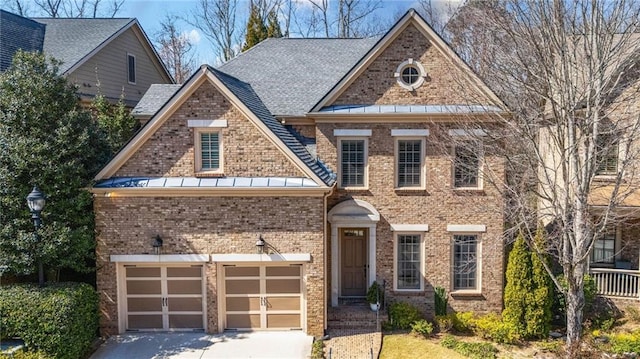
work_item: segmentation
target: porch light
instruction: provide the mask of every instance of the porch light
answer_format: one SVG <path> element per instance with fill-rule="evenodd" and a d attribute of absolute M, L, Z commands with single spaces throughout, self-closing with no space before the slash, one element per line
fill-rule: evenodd
<path fill-rule="evenodd" d="M 31 214 L 35 229 L 34 234 L 37 243 L 40 245 L 40 236 L 38 232 L 39 228 L 42 226 L 41 213 L 44 207 L 46 202 L 46 198 L 45 194 L 40 191 L 35 185 L 32 191 L 28 194 L 27 198 L 27 203 Z M 38 276 L 39 286 L 43 287 L 45 282 L 44 275 L 43 264 L 42 260 L 38 254 L 38 261 L 37 259 L 38 269 Z"/>
<path fill-rule="evenodd" d="M 162 252 L 161 251 L 163 245 L 163 241 L 160 235 L 156 235 L 156 236 L 152 244 L 153 249 L 155 254 L 158 255 Z"/>
<path fill-rule="evenodd" d="M 264 253 L 264 249 L 266 245 L 266 243 L 263 238 L 262 235 L 259 235 L 259 237 L 255 244 L 257 249 L 257 253 L 259 254 L 263 254 Z"/>

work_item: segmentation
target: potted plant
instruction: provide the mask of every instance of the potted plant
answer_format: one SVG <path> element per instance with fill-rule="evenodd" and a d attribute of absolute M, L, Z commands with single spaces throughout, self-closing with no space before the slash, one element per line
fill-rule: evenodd
<path fill-rule="evenodd" d="M 368 289 L 366 298 L 368 303 L 370 304 L 371 310 L 376 311 L 380 308 L 380 305 L 383 301 L 384 292 L 381 286 L 375 281 L 374 281 Z"/>

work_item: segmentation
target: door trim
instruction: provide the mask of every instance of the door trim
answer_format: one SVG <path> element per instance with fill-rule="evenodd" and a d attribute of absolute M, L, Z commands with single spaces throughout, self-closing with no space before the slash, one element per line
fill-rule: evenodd
<path fill-rule="evenodd" d="M 341 227 L 338 232 L 339 240 L 339 251 L 340 259 L 339 257 L 340 273 L 340 297 L 352 297 L 357 298 L 366 296 L 366 292 L 369 285 L 369 275 L 368 270 L 365 270 L 365 278 L 364 282 L 365 287 L 362 295 L 347 295 L 343 293 L 344 290 L 342 281 L 343 277 L 343 263 L 345 254 L 344 249 L 345 240 L 344 231 L 347 230 L 362 230 L 365 232 L 363 236 L 359 238 L 364 238 L 363 246 L 364 246 L 363 254 L 365 262 L 365 265 L 368 269 L 369 262 L 368 249 L 369 245 L 368 240 L 368 229 L 365 227 Z"/>

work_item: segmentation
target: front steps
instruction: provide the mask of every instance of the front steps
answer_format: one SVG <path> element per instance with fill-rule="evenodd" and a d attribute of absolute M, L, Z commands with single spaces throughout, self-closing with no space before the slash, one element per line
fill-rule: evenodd
<path fill-rule="evenodd" d="M 370 308 L 368 303 L 362 299 L 340 300 L 338 307 L 328 307 L 328 320 L 327 324 L 328 330 L 338 330 L 336 329 L 352 330 L 364 332 L 373 332 L 381 330 L 381 323 L 388 320 L 386 311 L 381 309 L 379 312 L 373 312 Z"/>

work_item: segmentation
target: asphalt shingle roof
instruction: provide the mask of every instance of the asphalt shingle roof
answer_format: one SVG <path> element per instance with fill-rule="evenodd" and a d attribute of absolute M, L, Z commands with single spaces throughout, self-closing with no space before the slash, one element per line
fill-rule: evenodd
<path fill-rule="evenodd" d="M 299 158 L 326 184 L 330 186 L 335 182 L 335 175 L 311 155 L 298 139 L 295 138 L 271 113 L 266 107 L 253 89 L 251 85 L 236 78 L 211 67 L 208 69 L 243 103 Z"/>
<path fill-rule="evenodd" d="M 131 18 L 111 18 L 107 19 L 93 18 L 33 18 L 33 20 L 46 25 L 43 51 L 48 55 L 64 62 L 60 67 L 60 73 L 65 74 L 69 69 L 120 30 L 135 20 Z"/>
<path fill-rule="evenodd" d="M 42 51 L 45 32 L 45 25 L 17 15 L 1 10 L 0 11 L 0 72 L 5 71 L 11 64 L 13 56 L 18 49 L 22 49 L 25 51 Z"/>
<path fill-rule="evenodd" d="M 154 115 L 171 97 L 171 96 L 181 88 L 181 84 L 152 84 L 132 111 L 132 115 Z"/>
<path fill-rule="evenodd" d="M 260 43 L 246 52 L 218 67 L 219 70 L 250 84 L 271 113 L 276 116 L 301 116 L 307 113 L 367 52 L 377 42 L 378 38 L 355 39 L 299 38 L 270 38 Z"/>

